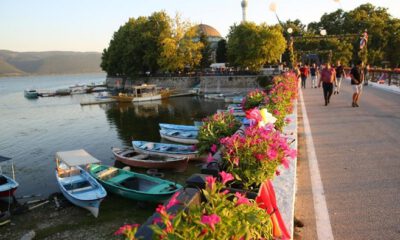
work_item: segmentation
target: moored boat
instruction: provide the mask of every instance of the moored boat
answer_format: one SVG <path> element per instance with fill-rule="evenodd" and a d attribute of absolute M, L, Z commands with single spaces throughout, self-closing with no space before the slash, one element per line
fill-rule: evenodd
<path fill-rule="evenodd" d="M 108 166 L 95 164 L 91 164 L 89 168 L 89 173 L 101 183 L 108 191 L 126 198 L 140 201 L 161 202 L 167 199 L 178 190 L 182 188 L 182 186 L 173 182 L 150 176 Z"/>
<path fill-rule="evenodd" d="M 168 93 L 167 92 L 163 92 L 163 97 L 161 91 L 161 90 L 156 87 L 157 86 L 153 84 L 147 85 L 148 84 L 144 84 L 137 86 L 133 86 L 133 95 L 134 97 L 132 101 L 135 102 L 150 101 L 159 100 L 163 98 L 166 98 Z"/>
<path fill-rule="evenodd" d="M 111 97 L 119 102 L 132 102 L 132 101 L 134 97 L 134 96 L 129 94 L 123 93 L 119 93 L 118 95 L 114 96 Z"/>
<path fill-rule="evenodd" d="M 87 172 L 82 169 L 79 165 L 86 165 L 101 162 L 89 154 L 84 150 L 73 150 L 75 151 L 57 152 L 56 155 L 56 178 L 61 191 L 66 198 L 72 203 L 88 210 L 96 217 L 98 216 L 100 204 L 107 194 L 104 188 Z"/>
<path fill-rule="evenodd" d="M 159 131 L 161 137 L 170 141 L 186 144 L 197 144 L 198 142 L 197 138 L 198 134 L 198 131 L 192 131 L 176 130 L 172 130 L 162 129 Z"/>
<path fill-rule="evenodd" d="M 14 194 L 19 185 L 14 179 L 2 173 L 2 170 L 0 166 L 0 200 L 11 203 L 14 199 Z M 0 156 L 0 162 L 5 162 L 11 160 L 11 158 Z M 13 178 L 14 176 L 13 166 L 12 164 Z"/>
<path fill-rule="evenodd" d="M 197 131 L 198 133 L 199 127 L 200 126 L 190 125 L 181 125 L 175 124 L 159 123 L 160 129 L 171 130 L 175 130 L 192 131 Z"/>
<path fill-rule="evenodd" d="M 172 169 L 178 172 L 186 171 L 188 164 L 188 158 L 182 157 L 162 156 L 151 154 L 146 154 L 140 153 L 131 148 L 126 149 L 122 149 L 113 147 L 112 151 L 117 161 L 119 161 L 125 164 L 133 167 L 137 167 L 153 169 Z"/>
<path fill-rule="evenodd" d="M 181 157 L 185 157 L 190 159 L 195 158 L 198 153 L 198 151 L 194 150 L 194 146 L 183 145 L 179 144 L 174 144 L 160 143 L 144 141 L 132 141 L 133 148 L 139 152 L 141 153 L 158 155 L 163 156 Z"/>
<path fill-rule="evenodd" d="M 33 89 L 28 89 L 24 90 L 24 96 L 29 99 L 35 99 L 39 97 L 39 92 L 38 94 L 37 90 Z"/>

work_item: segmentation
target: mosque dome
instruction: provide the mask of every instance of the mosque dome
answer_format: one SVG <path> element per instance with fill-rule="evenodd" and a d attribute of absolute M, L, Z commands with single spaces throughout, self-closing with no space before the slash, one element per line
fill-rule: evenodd
<path fill-rule="evenodd" d="M 208 25 L 204 24 L 200 24 L 196 26 L 195 27 L 198 33 L 203 33 L 205 36 L 210 37 L 222 38 L 219 32 L 214 28 Z"/>

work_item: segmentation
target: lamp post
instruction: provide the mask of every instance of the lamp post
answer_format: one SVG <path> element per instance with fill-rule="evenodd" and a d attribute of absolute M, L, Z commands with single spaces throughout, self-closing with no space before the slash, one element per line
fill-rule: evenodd
<path fill-rule="evenodd" d="M 320 35 L 324 37 L 328 34 L 327 33 L 326 29 L 321 28 L 320 31 Z M 328 62 L 331 63 L 332 57 L 332 51 L 330 48 L 328 55 Z"/>
<path fill-rule="evenodd" d="M 294 44 L 293 36 L 290 35 L 293 33 L 293 30 L 290 26 L 287 30 L 288 36 L 288 42 L 289 58 L 289 68 L 293 68 L 294 63 L 295 59 L 294 60 L 294 55 L 293 42 Z"/>

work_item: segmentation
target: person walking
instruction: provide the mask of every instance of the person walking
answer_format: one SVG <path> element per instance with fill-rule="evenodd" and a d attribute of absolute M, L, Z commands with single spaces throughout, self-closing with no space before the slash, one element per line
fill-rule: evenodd
<path fill-rule="evenodd" d="M 301 77 L 301 86 L 304 88 L 306 88 L 306 81 L 307 79 L 309 74 L 309 70 L 307 65 L 303 65 L 300 69 Z"/>
<path fill-rule="evenodd" d="M 323 69 L 321 71 L 321 76 L 318 85 L 318 87 L 321 87 L 321 83 L 322 81 L 324 99 L 325 101 L 325 106 L 327 106 L 330 102 L 330 98 L 333 92 L 333 84 L 335 83 L 336 86 L 336 76 L 335 69 L 331 67 L 330 63 L 327 63 Z"/>
<path fill-rule="evenodd" d="M 319 70 L 315 63 L 313 63 L 310 69 L 311 80 L 312 84 L 312 88 L 317 88 L 317 82 L 319 71 Z"/>
<path fill-rule="evenodd" d="M 334 93 L 334 95 L 337 94 L 339 94 L 341 83 L 345 76 L 345 74 L 344 67 L 342 66 L 340 61 L 337 61 L 337 64 L 335 69 L 336 73 L 336 85 Z"/>
<path fill-rule="evenodd" d="M 353 67 L 350 72 L 351 82 L 351 83 L 353 90 L 352 103 L 352 107 L 359 107 L 358 103 L 362 90 L 363 85 L 364 75 L 362 68 L 362 61 L 358 61 L 356 66 Z"/>

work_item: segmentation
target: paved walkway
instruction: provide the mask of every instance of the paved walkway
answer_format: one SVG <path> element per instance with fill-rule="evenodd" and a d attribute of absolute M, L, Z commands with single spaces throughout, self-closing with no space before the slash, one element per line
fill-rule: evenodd
<path fill-rule="evenodd" d="M 334 239 L 400 239 L 400 94 L 384 91 L 375 87 L 369 86 L 365 87 L 358 108 L 351 108 L 351 98 L 352 92 L 349 82 L 345 80 L 342 84 L 342 89 L 339 95 L 332 96 L 330 105 L 325 108 L 321 89 L 302 89 L 304 101 L 308 117 L 324 192 L 329 217 L 328 219 Z M 301 233 L 302 239 L 323 239 L 318 231 L 315 216 L 319 216 L 320 209 L 314 209 L 315 204 L 313 199 L 312 182 L 309 168 L 310 163 L 305 140 L 310 135 L 300 126 L 299 132 L 298 187 L 296 205 L 296 215 L 305 225 Z M 304 114 L 299 107 L 299 126 L 303 124 Z M 327 224 L 326 220 L 322 219 L 322 224 Z"/>

